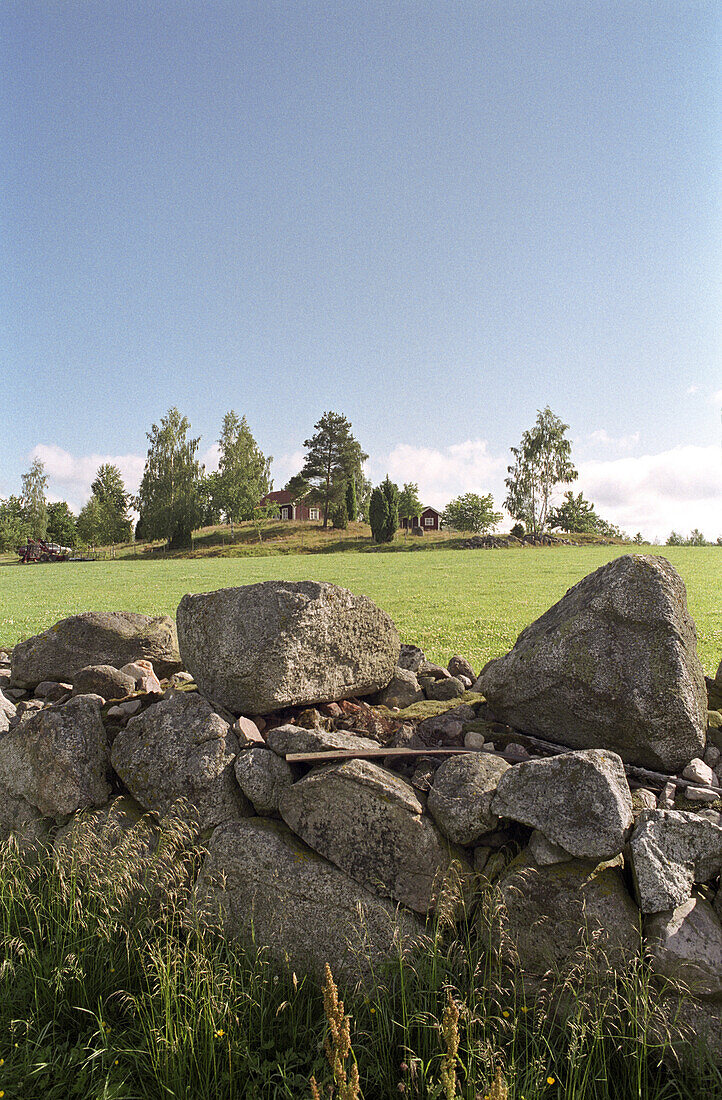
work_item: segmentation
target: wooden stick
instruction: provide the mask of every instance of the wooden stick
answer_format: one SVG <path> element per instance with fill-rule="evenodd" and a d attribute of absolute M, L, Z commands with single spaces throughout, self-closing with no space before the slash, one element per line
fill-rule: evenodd
<path fill-rule="evenodd" d="M 446 756 L 485 752 L 515 763 L 521 762 L 516 754 L 499 751 L 469 749 L 464 747 L 430 748 L 387 748 L 379 747 L 378 749 L 358 750 L 350 749 L 346 750 L 338 749 L 307 753 L 287 753 L 284 758 L 290 763 L 304 764 L 352 759 L 371 759 L 391 757 L 412 759 L 416 757 L 433 756 Z M 722 788 L 715 786 L 704 786 L 676 776 L 654 771 L 637 766 L 624 764 L 625 773 L 630 777 L 644 783 L 651 783 L 656 786 L 663 786 L 670 783 L 681 789 L 689 788 L 710 791 L 722 797 Z M 550 742 L 518 731 L 519 735 L 529 742 L 532 746 L 542 749 L 550 755 L 557 755 L 580 750 Z"/>

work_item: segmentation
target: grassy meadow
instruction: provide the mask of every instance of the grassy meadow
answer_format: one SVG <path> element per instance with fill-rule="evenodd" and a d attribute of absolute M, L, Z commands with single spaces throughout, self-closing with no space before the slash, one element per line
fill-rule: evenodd
<path fill-rule="evenodd" d="M 183 594 L 274 579 L 330 581 L 371 597 L 393 617 L 404 641 L 419 644 L 431 659 L 446 662 L 453 653 L 464 654 L 476 667 L 510 649 L 521 629 L 558 600 L 571 585 L 613 557 L 631 550 L 623 545 L 495 550 L 429 550 L 415 553 L 334 553 L 225 557 L 184 557 L 19 566 L 9 560 L 0 567 L 0 646 L 8 646 L 46 628 L 63 617 L 86 610 L 131 610 L 151 614 L 173 614 Z M 689 607 L 697 625 L 700 655 L 707 675 L 713 675 L 722 657 L 722 548 L 656 547 L 679 571 L 687 587 Z"/>

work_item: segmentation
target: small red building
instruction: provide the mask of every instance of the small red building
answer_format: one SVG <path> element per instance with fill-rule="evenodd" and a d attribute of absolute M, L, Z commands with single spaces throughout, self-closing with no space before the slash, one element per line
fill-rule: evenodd
<path fill-rule="evenodd" d="M 272 491 L 262 498 L 259 503 L 262 506 L 273 503 L 279 510 L 281 520 L 319 521 L 322 517 L 320 505 L 308 505 L 301 501 L 294 500 L 291 493 L 286 490 Z"/>
<path fill-rule="evenodd" d="M 401 527 L 404 529 L 419 529 L 423 532 L 440 530 L 442 513 L 432 507 L 426 507 L 418 516 L 410 517 L 406 517 L 401 520 Z"/>

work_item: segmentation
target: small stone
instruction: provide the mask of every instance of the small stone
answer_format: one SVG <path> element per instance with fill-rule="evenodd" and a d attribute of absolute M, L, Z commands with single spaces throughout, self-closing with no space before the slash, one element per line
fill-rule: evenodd
<path fill-rule="evenodd" d="M 44 681 L 37 685 L 33 693 L 35 698 L 44 700 L 50 702 L 56 702 L 62 697 L 72 692 L 72 685 L 65 683 L 50 681 Z"/>
<path fill-rule="evenodd" d="M 284 790 L 292 785 L 293 779 L 290 765 L 284 760 L 268 748 L 255 745 L 242 751 L 237 755 L 234 766 L 236 778 L 243 792 L 253 805 L 257 814 L 264 816 L 278 814 L 280 798 Z"/>
<path fill-rule="evenodd" d="M 635 817 L 645 809 L 657 809 L 657 798 L 653 791 L 645 788 L 637 788 L 631 792 L 632 802 L 632 810 Z"/>
<path fill-rule="evenodd" d="M 707 787 L 696 787 L 690 786 L 685 789 L 684 793 L 686 798 L 692 801 L 697 801 L 707 803 L 716 803 L 722 796 Z"/>
<path fill-rule="evenodd" d="M 474 871 L 478 874 L 483 872 L 491 854 L 492 850 L 489 846 L 483 845 L 474 848 L 473 861 Z"/>
<path fill-rule="evenodd" d="M 141 708 L 143 702 L 139 699 L 131 699 L 119 704 L 119 708 L 124 716 L 130 716 L 137 713 Z"/>
<path fill-rule="evenodd" d="M 447 669 L 423 659 L 417 671 L 419 676 L 429 677 L 435 680 L 451 678 L 451 675 Z"/>
<path fill-rule="evenodd" d="M 721 758 L 722 754 L 717 746 L 713 745 L 708 745 L 704 753 L 704 762 L 711 768 L 717 768 Z"/>
<path fill-rule="evenodd" d="M 377 704 L 391 709 L 403 709 L 424 698 L 424 694 L 414 673 L 399 666 L 396 669 L 390 683 L 377 695 Z"/>
<path fill-rule="evenodd" d="M 513 762 L 520 762 L 531 758 L 529 751 L 525 747 L 518 743 L 510 742 L 512 743 L 507 744 L 504 750 L 507 757 L 511 757 Z"/>
<path fill-rule="evenodd" d="M 436 772 L 432 789 L 429 793 L 427 807 L 440 829 L 452 842 L 463 845 L 472 845 L 480 836 L 496 827 L 498 820 L 491 808 L 493 798 L 500 780 L 511 765 L 500 758 L 474 753 L 451 757 L 443 762 Z"/>
<path fill-rule="evenodd" d="M 665 784 L 665 785 L 658 799 L 658 808 L 668 810 L 674 809 L 677 787 L 672 781 Z"/>
<path fill-rule="evenodd" d="M 476 675 L 471 665 L 467 659 L 462 656 L 456 655 L 450 659 L 447 668 L 450 676 L 455 677 L 465 676 L 472 684 L 476 679 Z"/>
<path fill-rule="evenodd" d="M 106 700 L 122 699 L 135 692 L 135 681 L 133 677 L 126 674 L 111 665 L 92 665 L 79 670 L 73 678 L 73 696 L 84 695 L 90 692 L 101 694 Z"/>
<path fill-rule="evenodd" d="M 457 677 L 451 677 L 447 679 L 433 682 L 428 685 L 425 690 L 427 698 L 442 701 L 462 697 L 465 693 L 465 687 Z"/>
<path fill-rule="evenodd" d="M 402 644 L 400 649 L 399 666 L 412 672 L 418 672 L 421 666 L 425 661 L 425 656 L 423 651 L 417 646 L 406 644 Z"/>
<path fill-rule="evenodd" d="M 178 684 L 191 683 L 193 682 L 193 678 L 192 674 L 186 671 L 179 671 L 172 674 L 169 679 L 169 684 Z"/>
<path fill-rule="evenodd" d="M 232 728 L 238 739 L 240 748 L 250 747 L 254 745 L 259 745 L 263 746 L 265 742 L 256 722 L 249 718 L 241 715 L 232 723 Z"/>
<path fill-rule="evenodd" d="M 682 771 L 682 778 L 699 785 L 704 786 L 710 786 L 715 784 L 716 777 L 712 769 L 699 758 L 694 758 L 689 763 Z"/>
<path fill-rule="evenodd" d="M 464 745 L 466 748 L 478 751 L 484 747 L 485 739 L 481 733 L 472 730 L 466 733 L 464 737 Z"/>
<path fill-rule="evenodd" d="M 119 670 L 124 674 L 130 676 L 134 679 L 136 689 L 144 692 L 151 693 L 160 694 L 162 690 L 160 682 L 155 673 L 152 664 L 148 661 L 140 659 L 140 660 L 126 664 Z"/>
<path fill-rule="evenodd" d="M 26 689 L 14 687 L 4 689 L 4 693 L 9 700 L 18 701 L 24 699 L 27 694 Z"/>

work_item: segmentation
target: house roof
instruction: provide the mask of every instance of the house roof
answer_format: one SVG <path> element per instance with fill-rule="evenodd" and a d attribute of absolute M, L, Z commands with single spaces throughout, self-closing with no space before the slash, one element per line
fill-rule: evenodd
<path fill-rule="evenodd" d="M 294 503 L 292 495 L 288 490 L 271 491 L 262 498 L 261 503 L 266 502 L 271 502 L 281 504 L 289 504 Z"/>

